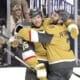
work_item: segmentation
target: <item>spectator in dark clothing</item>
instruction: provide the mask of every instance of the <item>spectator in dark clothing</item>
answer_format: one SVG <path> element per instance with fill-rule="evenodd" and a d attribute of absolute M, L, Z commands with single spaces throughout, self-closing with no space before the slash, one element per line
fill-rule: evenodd
<path fill-rule="evenodd" d="M 14 56 L 18 56 L 21 60 L 22 58 L 22 45 L 20 44 L 19 46 L 15 48 L 13 47 L 11 47 L 11 51 L 16 55 Z M 11 57 L 11 66 L 25 66 L 13 57 Z"/>
<path fill-rule="evenodd" d="M 4 40 L 1 36 L 0 39 L 0 66 L 5 66 L 3 65 L 8 63 L 6 62 L 7 60 L 7 55 L 4 50 L 4 48 L 8 48 L 7 47 L 6 43 L 4 43 Z"/>

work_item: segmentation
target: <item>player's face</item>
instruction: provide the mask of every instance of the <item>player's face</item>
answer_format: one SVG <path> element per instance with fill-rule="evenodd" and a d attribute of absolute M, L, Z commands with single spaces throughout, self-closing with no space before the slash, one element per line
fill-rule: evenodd
<path fill-rule="evenodd" d="M 32 17 L 32 22 L 36 27 L 40 27 L 42 23 L 42 17 L 39 15 L 35 16 L 33 19 Z"/>
<path fill-rule="evenodd" d="M 50 18 L 50 22 L 52 23 L 56 23 L 58 21 L 59 17 L 59 15 L 55 12 L 53 13 L 52 14 Z"/>

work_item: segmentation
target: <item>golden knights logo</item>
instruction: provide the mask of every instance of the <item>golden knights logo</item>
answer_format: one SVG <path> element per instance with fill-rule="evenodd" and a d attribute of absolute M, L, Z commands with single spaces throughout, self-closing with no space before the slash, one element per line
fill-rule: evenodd
<path fill-rule="evenodd" d="M 24 50 L 29 47 L 28 43 L 27 42 L 23 42 L 23 50 Z"/>

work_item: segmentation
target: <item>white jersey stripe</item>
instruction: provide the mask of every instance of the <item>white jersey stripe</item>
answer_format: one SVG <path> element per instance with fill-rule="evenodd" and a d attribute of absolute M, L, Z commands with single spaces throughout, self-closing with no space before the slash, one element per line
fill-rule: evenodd
<path fill-rule="evenodd" d="M 38 42 L 39 41 L 38 32 L 34 30 L 31 30 L 31 34 L 30 38 L 31 36 L 31 41 L 34 42 Z"/>
<path fill-rule="evenodd" d="M 24 60 L 30 57 L 35 56 L 36 56 L 34 51 L 32 50 L 28 50 L 30 51 L 26 51 L 22 53 L 23 60 Z"/>
<path fill-rule="evenodd" d="M 64 62 L 71 62 L 76 60 L 74 59 L 69 59 L 71 60 L 67 59 L 69 60 L 61 60 L 53 62 L 48 63 L 50 64 L 54 64 Z"/>

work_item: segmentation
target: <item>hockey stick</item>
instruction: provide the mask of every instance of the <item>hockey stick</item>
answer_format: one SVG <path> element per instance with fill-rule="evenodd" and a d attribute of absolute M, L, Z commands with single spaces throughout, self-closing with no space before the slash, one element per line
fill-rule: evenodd
<path fill-rule="evenodd" d="M 20 62 L 26 67 L 31 70 L 34 71 L 32 68 L 21 59 L 17 56 L 13 55 L 15 54 L 9 50 L 10 49 L 4 48 L 5 53 L 6 52 L 13 57 Z"/>
<path fill-rule="evenodd" d="M 72 72 L 74 75 L 80 78 L 80 75 L 74 72 Z"/>

